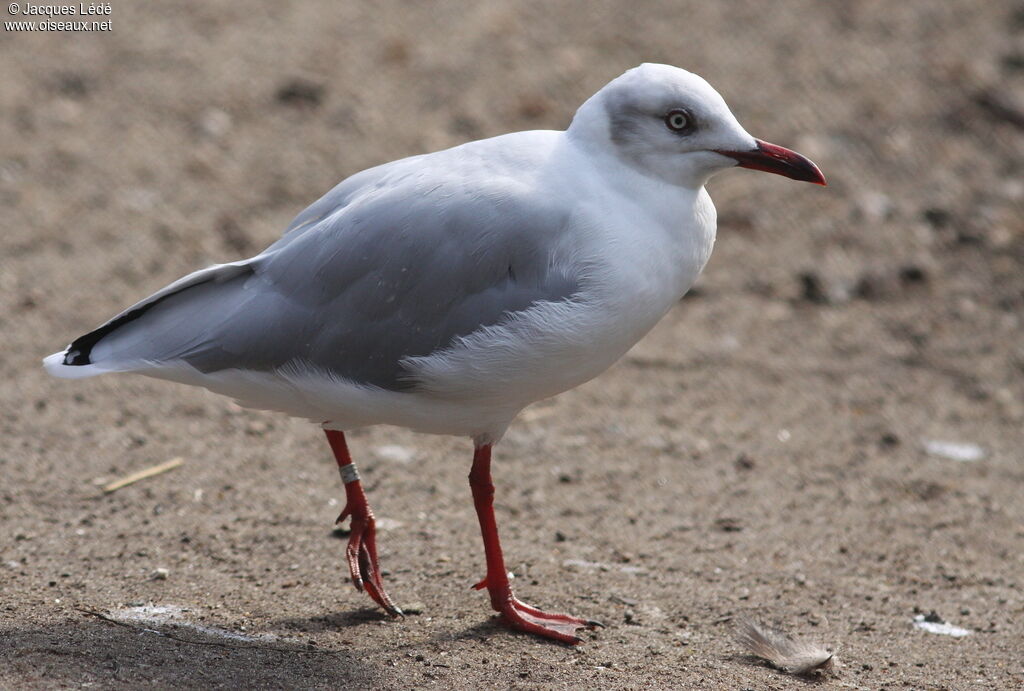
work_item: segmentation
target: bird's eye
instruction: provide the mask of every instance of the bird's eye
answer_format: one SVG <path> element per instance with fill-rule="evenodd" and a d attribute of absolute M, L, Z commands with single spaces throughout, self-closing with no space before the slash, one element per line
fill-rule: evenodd
<path fill-rule="evenodd" d="M 675 109 L 668 112 L 665 117 L 665 123 L 668 128 L 675 132 L 684 132 L 692 129 L 692 120 L 688 113 L 679 109 Z"/>

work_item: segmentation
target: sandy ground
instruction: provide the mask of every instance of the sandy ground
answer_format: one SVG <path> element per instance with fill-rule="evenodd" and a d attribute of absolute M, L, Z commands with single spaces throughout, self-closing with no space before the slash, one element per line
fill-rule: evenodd
<path fill-rule="evenodd" d="M 824 685 L 840 688 L 1009 689 L 1024 685 L 1024 328 L 1024 105 L 1024 11 L 1016 1 L 558 4 L 265 2 L 113 3 L 109 33 L 0 33 L 0 262 L 0 426 L 0 688 L 196 688 L 792 688 L 800 684 L 744 655 L 730 637 L 737 620 L 755 616 L 836 649 L 842 669 Z M 829 176 L 825 190 L 747 171 L 728 172 L 710 186 L 720 212 L 719 246 L 696 290 L 617 366 L 579 389 L 530 408 L 497 449 L 498 514 L 509 562 L 524 600 L 601 619 L 608 625 L 574 649 L 507 632 L 492 621 L 484 594 L 468 590 L 484 566 L 467 482 L 470 443 L 382 428 L 351 435 L 381 526 L 382 561 L 393 597 L 418 615 L 388 620 L 348 584 L 331 526 L 342 494 L 322 433 L 307 423 L 246 410 L 206 392 L 136 377 L 63 382 L 46 377 L 38 360 L 131 303 L 192 269 L 250 254 L 272 241 L 294 214 L 343 177 L 373 164 L 507 131 L 565 127 L 577 105 L 612 77 L 643 60 L 672 62 L 703 74 L 722 92 L 751 133 L 809 154 Z M 100 484 L 178 456 L 184 467 L 104 496 Z M 913 627 L 914 616 L 931 614 L 971 632 L 958 639 Z M 976 445 L 976 460 L 950 459 L 934 442 Z"/>

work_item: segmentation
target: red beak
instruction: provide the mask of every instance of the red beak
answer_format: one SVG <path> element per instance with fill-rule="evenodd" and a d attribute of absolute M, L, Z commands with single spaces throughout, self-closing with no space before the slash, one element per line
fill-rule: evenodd
<path fill-rule="evenodd" d="M 823 186 L 827 184 L 823 174 L 813 162 L 800 154 L 786 148 L 755 139 L 757 147 L 749 151 L 734 151 L 716 150 L 716 153 L 735 159 L 740 167 L 778 174 L 795 180 L 810 182 Z"/>

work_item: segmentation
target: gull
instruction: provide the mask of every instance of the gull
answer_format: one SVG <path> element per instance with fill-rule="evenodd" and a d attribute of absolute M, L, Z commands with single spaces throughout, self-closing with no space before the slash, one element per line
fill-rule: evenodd
<path fill-rule="evenodd" d="M 716 233 L 716 211 L 704 186 L 713 174 L 737 166 L 824 185 L 824 176 L 810 160 L 790 150 L 754 138 L 740 125 L 721 96 L 701 77 L 670 65 L 644 64 L 619 75 L 580 106 L 566 130 L 511 133 L 377 166 L 345 179 L 295 218 L 280 239 L 256 256 L 195 271 L 149 296 L 44 360 L 45 369 L 59 377 L 75 378 L 126 371 L 198 386 L 235 398 L 242 406 L 279 411 L 316 422 L 325 430 L 347 495 L 339 521 L 351 518 L 346 557 L 352 582 L 391 615 L 402 614 L 385 590 L 378 559 L 374 517 L 346 443 L 345 431 L 380 424 L 472 438 L 474 449 L 469 481 L 484 543 L 486 575 L 474 588 L 488 590 L 492 607 L 510 628 L 571 644 L 581 642 L 576 632 L 599 622 L 531 607 L 514 596 L 499 540 L 490 467 L 492 450 L 517 414 L 530 403 L 567 391 L 599 375 L 638 342 L 686 293 L 710 257 Z"/>

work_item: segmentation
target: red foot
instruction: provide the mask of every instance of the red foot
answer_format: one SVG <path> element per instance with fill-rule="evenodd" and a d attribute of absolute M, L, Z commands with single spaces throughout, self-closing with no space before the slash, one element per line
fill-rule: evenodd
<path fill-rule="evenodd" d="M 370 597 L 386 611 L 391 614 L 400 616 L 404 613 L 393 602 L 385 590 L 381 578 L 375 540 L 375 520 L 368 506 L 358 506 L 353 510 L 348 502 L 336 522 L 341 523 L 346 517 L 351 516 L 349 541 L 346 550 L 346 558 L 353 583 L 357 590 L 361 591 L 365 590 Z"/>
<path fill-rule="evenodd" d="M 494 608 L 500 612 L 504 623 L 513 629 L 541 636 L 572 645 L 583 642 L 575 633 L 578 629 L 593 629 L 602 625 L 598 622 L 582 619 L 565 614 L 545 612 L 520 601 L 511 595 L 501 606 Z"/>
<path fill-rule="evenodd" d="M 520 601 L 514 595 L 508 586 L 499 586 L 492 594 L 492 607 L 499 612 L 504 623 L 513 629 L 549 638 L 572 645 L 583 642 L 575 633 L 578 629 L 592 629 L 604 626 L 600 622 L 583 619 L 564 614 L 545 612 Z M 487 577 L 472 587 L 477 590 L 489 587 Z"/>
<path fill-rule="evenodd" d="M 349 541 L 346 550 L 346 558 L 353 583 L 358 591 L 365 590 L 370 597 L 386 611 L 393 615 L 403 615 L 402 611 L 395 605 L 385 590 L 381 578 L 375 539 L 375 520 L 357 473 L 351 460 L 343 433 L 339 431 L 326 430 L 327 437 L 341 471 L 346 493 L 346 505 L 335 523 L 340 523 L 347 517 L 351 517 Z"/>

